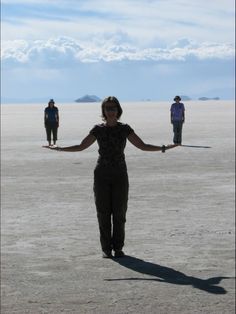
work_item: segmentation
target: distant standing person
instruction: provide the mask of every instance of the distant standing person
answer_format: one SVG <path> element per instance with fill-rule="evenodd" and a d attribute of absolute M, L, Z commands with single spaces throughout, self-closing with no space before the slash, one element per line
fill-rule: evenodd
<path fill-rule="evenodd" d="M 44 123 L 46 131 L 47 139 L 49 146 L 52 146 L 52 136 L 53 138 L 53 144 L 56 145 L 58 128 L 59 126 L 59 113 L 58 109 L 55 105 L 55 103 L 53 99 L 50 99 L 47 106 L 44 111 Z"/>
<path fill-rule="evenodd" d="M 182 130 L 183 124 L 185 121 L 185 109 L 184 104 L 179 101 L 181 101 L 181 97 L 179 96 L 175 96 L 174 101 L 176 102 L 171 105 L 171 110 L 170 108 L 171 114 L 171 122 L 173 125 L 174 138 L 173 139 L 174 144 L 177 144 L 181 145 L 182 143 Z"/>

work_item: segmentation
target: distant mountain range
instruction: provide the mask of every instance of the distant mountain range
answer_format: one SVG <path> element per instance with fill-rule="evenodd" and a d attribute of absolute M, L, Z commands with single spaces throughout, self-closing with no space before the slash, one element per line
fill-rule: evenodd
<path fill-rule="evenodd" d="M 197 99 L 203 101 L 212 100 L 218 100 L 221 98 L 217 97 L 210 98 L 206 97 L 201 97 Z"/>
<path fill-rule="evenodd" d="M 67 98 L 56 97 L 56 96 L 52 97 L 48 96 L 44 97 L 32 98 L 11 98 L 1 96 L 1 102 L 2 104 L 6 103 L 41 103 L 45 105 L 46 105 L 50 98 L 54 98 L 56 104 L 64 103 L 68 103 L 72 102 L 71 98 L 67 97 Z M 101 100 L 98 96 L 87 94 L 75 100 L 74 101 L 78 103 L 84 103 L 101 102 Z M 191 98 L 188 96 L 184 95 L 180 95 L 182 101 L 187 101 L 196 100 L 201 101 L 216 100 L 214 101 L 220 100 L 220 97 L 207 97 Z M 145 98 L 147 99 L 143 99 L 140 101 L 162 101 L 157 99 Z M 167 98 L 166 101 L 168 101 Z M 171 101 L 170 98 L 169 101 Z"/>
<path fill-rule="evenodd" d="M 214 100 L 218 100 L 221 98 L 217 97 L 213 97 L 209 98 L 210 97 L 200 97 L 197 99 L 201 101 Z M 189 96 L 181 95 L 180 94 L 181 100 L 185 101 L 192 100 Z"/>
<path fill-rule="evenodd" d="M 75 102 L 81 103 L 92 102 L 100 102 L 101 100 L 98 96 L 94 95 L 86 95 L 82 97 L 75 100 Z M 206 97 L 201 97 L 197 99 L 202 101 L 207 100 L 218 100 L 221 98 L 217 97 L 210 98 Z M 188 101 L 193 100 L 188 96 L 184 95 L 180 95 L 182 101 Z M 151 99 L 146 99 L 142 101 L 151 101 Z"/>

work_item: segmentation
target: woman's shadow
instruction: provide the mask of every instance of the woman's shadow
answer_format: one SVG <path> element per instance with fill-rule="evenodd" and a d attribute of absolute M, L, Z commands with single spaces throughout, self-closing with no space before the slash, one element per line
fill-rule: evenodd
<path fill-rule="evenodd" d="M 143 274 L 149 275 L 158 278 L 143 278 L 131 277 L 133 278 L 104 279 L 107 281 L 135 280 L 147 280 L 156 281 L 178 285 L 190 285 L 198 289 L 205 291 L 209 293 L 218 294 L 226 294 L 227 292 L 224 288 L 216 285 L 220 283 L 222 279 L 227 279 L 230 277 L 214 277 L 207 279 L 203 279 L 197 278 L 190 276 L 185 275 L 184 273 L 180 272 L 168 267 L 163 266 L 149 262 L 133 257 L 125 255 L 127 256 L 120 258 L 115 258 L 112 260 L 122 266 L 137 272 Z"/>

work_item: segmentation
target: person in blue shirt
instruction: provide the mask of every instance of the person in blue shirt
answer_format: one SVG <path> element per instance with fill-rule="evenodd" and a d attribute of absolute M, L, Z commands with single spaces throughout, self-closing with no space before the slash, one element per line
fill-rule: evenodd
<path fill-rule="evenodd" d="M 176 102 L 171 105 L 170 113 L 171 111 L 170 120 L 171 118 L 171 123 L 173 126 L 174 137 L 173 140 L 174 144 L 182 145 L 182 130 L 183 124 L 185 121 L 185 109 L 184 104 L 179 101 L 181 101 L 181 97 L 179 96 L 175 96 L 174 101 Z"/>
<path fill-rule="evenodd" d="M 49 99 L 51 100 L 48 103 L 48 107 L 45 108 L 44 113 L 44 123 L 46 131 L 47 139 L 49 146 L 52 146 L 52 136 L 53 138 L 53 144 L 56 145 L 58 128 L 59 126 L 59 113 L 58 109 L 55 105 L 55 103 L 53 99 Z"/>

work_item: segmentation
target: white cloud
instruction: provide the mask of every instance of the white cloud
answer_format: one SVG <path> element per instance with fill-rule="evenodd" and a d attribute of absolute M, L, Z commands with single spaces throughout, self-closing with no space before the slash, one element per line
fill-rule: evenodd
<path fill-rule="evenodd" d="M 86 63 L 103 61 L 110 62 L 126 60 L 133 61 L 177 61 L 175 60 L 184 61 L 189 58 L 206 59 L 226 59 L 234 57 L 234 47 L 230 44 L 209 43 L 205 42 L 199 44 L 193 41 L 186 39 L 182 39 L 165 48 L 139 48 L 130 44 L 115 44 L 116 40 L 106 40 L 100 41 L 100 44 L 91 42 L 89 43 L 85 42 L 81 43 L 74 39 L 66 37 L 61 37 L 56 39 L 29 41 L 19 40 L 2 42 L 2 65 L 13 66 L 30 65 L 52 67 L 65 67 L 72 66 L 78 62 Z"/>

